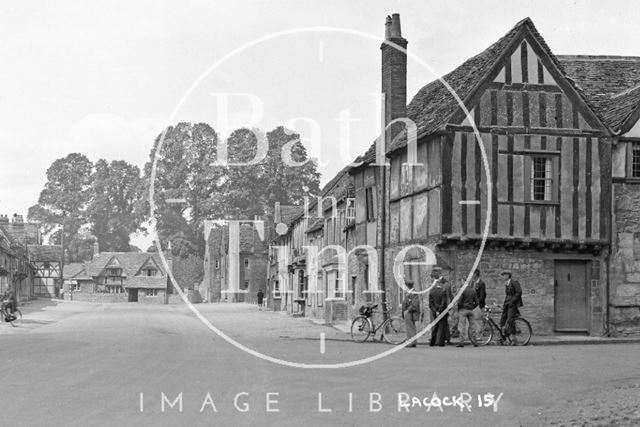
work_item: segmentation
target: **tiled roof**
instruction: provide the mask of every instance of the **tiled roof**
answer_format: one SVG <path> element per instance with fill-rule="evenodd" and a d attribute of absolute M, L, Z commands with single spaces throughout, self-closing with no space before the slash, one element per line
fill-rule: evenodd
<path fill-rule="evenodd" d="M 12 244 L 13 240 L 11 236 L 5 228 L 1 225 L 0 226 L 0 248 L 4 251 L 8 253 L 14 253 L 11 249 Z"/>
<path fill-rule="evenodd" d="M 60 261 L 62 253 L 61 247 L 57 245 L 27 245 L 28 251 L 31 261 Z"/>
<path fill-rule="evenodd" d="M 618 131 L 627 119 L 637 107 L 640 101 L 640 57 L 605 56 L 585 55 L 558 55 L 557 58 L 564 69 L 566 74 L 571 77 L 582 90 L 584 94 L 609 127 L 614 131 Z"/>
<path fill-rule="evenodd" d="M 322 230 L 324 226 L 324 218 L 316 218 L 314 219 L 309 221 L 308 227 L 306 231 L 306 233 L 311 233 L 317 231 Z"/>
<path fill-rule="evenodd" d="M 123 275 L 127 277 L 135 276 L 143 265 L 149 258 L 153 259 L 164 276 L 165 270 L 160 257 L 159 253 L 125 252 L 101 252 L 91 260 L 85 264 L 86 271 L 89 276 L 96 277 L 100 275 L 104 269 L 112 260 L 117 261 L 123 271 Z"/>
<path fill-rule="evenodd" d="M 347 197 L 355 197 L 355 186 L 352 178 L 349 174 L 350 166 L 347 166 L 339 172 L 321 189 L 321 197 L 334 197 L 338 200 Z M 314 216 L 317 214 L 317 199 L 314 198 L 309 204 L 309 215 Z M 305 215 L 304 208 L 300 208 L 299 213 L 294 217 L 292 223 L 302 218 Z M 324 209 L 329 208 L 332 202 L 330 199 L 324 201 Z"/>
<path fill-rule="evenodd" d="M 165 289 L 167 286 L 167 278 L 160 276 L 134 276 L 127 279 L 125 283 L 125 288 L 137 288 L 160 289 Z"/>
<path fill-rule="evenodd" d="M 516 24 L 516 25 L 500 39 L 484 51 L 466 61 L 457 68 L 443 77 L 455 92 L 461 100 L 465 101 L 483 81 L 503 52 L 523 31 L 528 30 L 561 73 L 564 69 L 533 24 L 530 18 L 526 18 Z M 407 107 L 407 116 L 416 123 L 418 130 L 418 137 L 428 135 L 444 128 L 459 107 L 458 102 L 444 85 L 438 79 L 428 84 L 418 91 Z M 596 115 L 604 122 L 599 110 L 592 105 L 589 98 L 571 78 L 567 78 L 567 81 L 586 104 L 590 106 Z M 401 140 L 388 151 L 393 151 L 403 147 L 407 143 Z"/>
<path fill-rule="evenodd" d="M 64 265 L 63 270 L 63 275 L 64 279 L 69 279 L 74 278 L 82 273 L 86 276 L 85 267 L 83 263 L 72 263 Z"/>
<path fill-rule="evenodd" d="M 280 205 L 280 210 L 281 222 L 289 226 L 293 221 L 295 219 L 303 212 L 303 206 L 287 205 Z"/>

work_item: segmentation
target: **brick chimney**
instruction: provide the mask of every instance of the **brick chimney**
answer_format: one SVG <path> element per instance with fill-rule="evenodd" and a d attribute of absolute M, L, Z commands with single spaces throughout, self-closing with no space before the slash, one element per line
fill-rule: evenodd
<path fill-rule="evenodd" d="M 406 50 L 408 41 L 402 37 L 400 19 L 400 15 L 396 13 L 391 16 L 387 16 L 385 26 L 385 40 L 381 46 L 381 54 L 382 64 L 381 68 L 382 82 L 382 92 L 385 96 L 385 108 L 384 127 L 393 120 L 402 117 L 406 117 L 407 91 L 406 83 L 407 69 L 407 59 Z M 405 127 L 400 123 L 389 132 L 387 141 L 391 141 L 396 134 Z M 403 48 L 405 51 L 398 49 Z"/>
<path fill-rule="evenodd" d="M 99 244 L 97 240 L 96 240 L 93 245 L 93 252 L 92 259 L 93 259 L 99 256 Z"/>

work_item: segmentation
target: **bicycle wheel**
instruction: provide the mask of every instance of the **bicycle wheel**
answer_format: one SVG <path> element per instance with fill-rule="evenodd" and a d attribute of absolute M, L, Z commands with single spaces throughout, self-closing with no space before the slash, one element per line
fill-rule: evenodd
<path fill-rule="evenodd" d="M 400 318 L 395 317 L 387 320 L 384 325 L 382 331 L 383 339 L 388 343 L 394 345 L 398 345 L 403 343 L 406 339 L 406 331 L 405 324 L 404 320 Z"/>
<path fill-rule="evenodd" d="M 22 324 L 22 313 L 19 309 L 15 309 L 17 310 L 12 314 L 17 318 L 11 322 L 12 326 L 16 327 Z"/>
<path fill-rule="evenodd" d="M 364 316 L 357 316 L 353 321 L 351 327 L 351 333 L 352 339 L 356 342 L 362 342 L 366 341 L 371 333 L 372 329 L 371 324 L 368 318 Z"/>
<path fill-rule="evenodd" d="M 474 345 L 479 346 L 484 346 L 488 344 L 492 339 L 493 335 L 493 328 L 490 322 L 484 319 L 480 322 L 470 322 L 468 330 L 468 335 L 470 340 Z"/>
<path fill-rule="evenodd" d="M 518 346 L 523 346 L 527 345 L 530 341 L 532 333 L 532 329 L 529 323 L 526 319 L 522 318 L 516 318 L 515 320 L 516 340 L 514 344 Z"/>

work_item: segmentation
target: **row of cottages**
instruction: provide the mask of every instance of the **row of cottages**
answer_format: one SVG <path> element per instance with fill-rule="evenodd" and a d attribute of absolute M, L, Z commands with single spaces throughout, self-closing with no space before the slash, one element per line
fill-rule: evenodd
<path fill-rule="evenodd" d="M 99 302 L 123 302 L 156 303 L 164 304 L 168 303 L 172 292 L 171 282 L 164 264 L 158 253 L 132 252 L 99 252 L 99 245 L 95 242 L 93 256 L 90 262 L 78 263 L 72 263 L 65 265 L 63 270 L 64 284 L 63 298 L 69 300 Z M 170 249 L 166 259 L 170 271 L 172 264 Z"/>
<path fill-rule="evenodd" d="M 32 295 L 32 289 L 34 277 L 33 271 L 29 263 L 29 258 L 26 245 L 20 241 L 12 234 L 1 220 L 6 219 L 6 215 L 0 219 L 0 295 L 10 289 L 12 290 L 18 301 L 29 300 Z"/>
<path fill-rule="evenodd" d="M 505 292 L 499 273 L 508 268 L 523 285 L 524 315 L 531 321 L 536 334 L 577 332 L 595 335 L 640 333 L 640 123 L 640 58 L 554 55 L 529 18 L 521 21 L 497 42 L 443 77 L 471 113 L 468 117 L 453 96 L 438 79 L 426 85 L 406 104 L 407 54 L 395 46 L 407 47 L 397 14 L 387 18 L 382 53 L 382 85 L 385 125 L 389 126 L 381 155 L 374 144 L 358 161 L 358 165 L 341 172 L 323 190 L 322 197 L 336 197 L 336 207 L 330 201 L 321 203 L 321 219 L 317 219 L 314 206 L 288 208 L 300 211 L 288 220 L 276 209 L 276 234 L 270 256 L 269 292 L 274 308 L 335 320 L 352 317 L 361 303 L 385 301 L 398 308 L 404 293 L 395 278 L 412 279 L 419 291 L 430 286 L 429 272 L 436 263 L 456 288 L 463 284 L 476 264 L 487 284 L 488 300 L 502 301 Z M 348 254 L 347 268 L 339 275 L 335 258 L 324 251 L 318 263 L 310 263 L 309 247 L 315 245 L 320 249 L 332 244 L 343 244 Z M 395 120 L 409 117 L 417 126 L 417 163 L 409 164 L 406 132 Z M 426 263 L 422 246 L 433 254 Z M 386 155 L 388 167 L 377 166 Z"/>
<path fill-rule="evenodd" d="M 246 302 L 255 303 L 258 291 L 266 292 L 268 253 L 265 223 L 257 219 L 252 221 L 221 221 L 205 220 L 204 225 L 204 235 L 206 246 L 204 261 L 204 279 L 199 290 L 204 301 L 211 302 Z"/>
<path fill-rule="evenodd" d="M 13 286 L 15 294 L 20 302 L 35 297 L 44 297 L 49 298 L 58 296 L 59 288 L 61 283 L 60 268 L 62 251 L 59 245 L 42 245 L 42 237 L 39 223 L 25 222 L 22 215 L 14 214 L 11 219 L 6 215 L 0 215 L 0 228 L 13 253 L 13 269 L 5 269 L 4 278 L 0 278 L 0 288 L 4 289 L 8 286 Z"/>

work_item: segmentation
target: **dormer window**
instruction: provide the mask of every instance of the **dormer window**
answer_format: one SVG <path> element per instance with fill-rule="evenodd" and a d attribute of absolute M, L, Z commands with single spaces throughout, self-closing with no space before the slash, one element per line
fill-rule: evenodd
<path fill-rule="evenodd" d="M 117 268 L 108 268 L 107 271 L 107 275 L 110 276 L 121 276 L 121 269 Z"/>
<path fill-rule="evenodd" d="M 143 276 L 152 277 L 156 276 L 157 274 L 157 270 L 154 268 L 145 268 L 144 270 L 143 268 L 142 274 Z"/>

